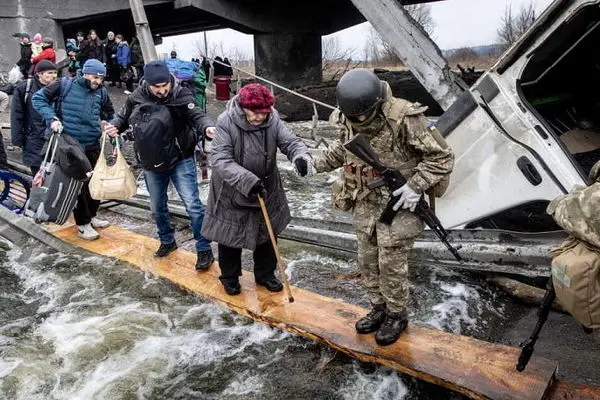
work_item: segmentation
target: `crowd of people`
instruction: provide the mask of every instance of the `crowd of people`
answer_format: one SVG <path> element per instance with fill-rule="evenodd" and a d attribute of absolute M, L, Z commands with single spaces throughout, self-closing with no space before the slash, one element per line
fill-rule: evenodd
<path fill-rule="evenodd" d="M 167 189 L 171 181 L 179 194 L 190 217 L 197 255 L 195 270 L 208 270 L 215 260 L 210 243 L 217 242 L 223 290 L 230 295 L 240 294 L 241 249 L 253 250 L 255 282 L 270 291 L 281 291 L 284 287 L 275 274 L 277 259 L 257 197 L 263 197 L 276 237 L 292 219 L 277 164 L 277 150 L 285 154 L 300 177 L 343 168 L 342 182 L 333 186 L 334 206 L 353 213 L 358 237 L 358 256 L 364 287 L 372 303 L 372 310 L 355 324 L 360 334 L 376 333 L 376 341 L 383 346 L 395 342 L 407 326 L 408 278 L 407 254 L 423 227 L 422 221 L 412 212 L 423 193 L 445 183 L 453 167 L 453 153 L 439 134 L 429 128 L 421 106 L 393 97 L 389 86 L 369 70 L 358 69 L 347 72 L 337 85 L 338 110 L 334 111 L 329 120 L 340 129 L 340 139 L 323 152 L 312 156 L 303 141 L 289 130 L 274 107 L 276 97 L 264 86 L 256 83 L 243 86 L 216 121 L 212 121 L 194 97 L 194 93 L 175 76 L 169 65 L 179 65 L 176 52 L 170 60 L 149 62 L 143 68 L 144 79 L 127 98 L 122 110 L 115 114 L 104 80 L 119 85 L 125 69 L 135 66 L 123 37 L 110 32 L 102 42 L 92 30 L 87 38 L 68 39 L 69 70 L 74 76 L 57 79 L 58 68 L 52 59 L 32 59 L 20 65 L 30 78 L 17 85 L 12 105 L 11 122 L 12 143 L 23 148 L 23 163 L 30 167 L 32 174 L 40 173 L 42 148 L 49 134 L 63 130 L 79 143 L 92 166 L 99 159 L 101 131 L 112 137 L 133 140 L 138 163 L 142 167 L 160 243 L 154 256 L 165 257 L 178 248 L 169 218 Z M 377 171 L 344 149 L 343 142 L 358 133 L 368 137 L 376 151 L 389 166 L 403 171 L 408 181 L 394 196 L 400 196 L 394 209 L 399 211 L 390 226 L 376 221 L 391 195 L 381 188 L 368 189 L 369 180 L 377 177 Z M 80 239 L 95 240 L 109 223 L 97 217 L 99 202 L 92 198 L 86 182 L 78 198 L 74 216 Z M 196 171 L 195 148 L 203 140 L 213 140 L 211 156 L 212 173 L 206 209 L 200 200 Z M 214 62 L 215 74 L 230 75 L 232 71 L 226 58 L 222 64 Z M 205 60 L 193 60 L 204 72 Z M 42 39 L 46 49 L 53 48 L 50 41 Z M 28 37 L 22 35 L 22 44 L 26 45 Z"/>
<path fill-rule="evenodd" d="M 87 60 L 94 59 L 98 60 L 106 66 L 107 72 L 106 81 L 109 81 L 111 86 L 120 86 L 124 83 L 128 91 L 132 91 L 134 81 L 140 79 L 143 75 L 143 58 L 138 40 L 134 37 L 129 44 L 122 34 L 116 34 L 111 31 L 107 32 L 105 39 L 100 39 L 96 31 L 92 29 L 86 34 L 80 30 L 73 38 L 68 38 L 65 42 L 65 47 L 67 54 L 67 63 L 66 67 L 69 75 L 75 77 Z M 20 33 L 16 34 L 20 39 L 20 57 L 17 63 L 24 79 L 33 77 L 36 72 L 36 66 L 40 61 L 46 60 L 56 64 L 56 53 L 54 47 L 54 40 L 38 33 L 34 35 L 32 39 L 28 33 Z"/>

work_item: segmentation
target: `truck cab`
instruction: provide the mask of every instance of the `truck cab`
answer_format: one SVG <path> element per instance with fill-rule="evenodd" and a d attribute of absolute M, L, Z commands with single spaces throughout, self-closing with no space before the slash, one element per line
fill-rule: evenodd
<path fill-rule="evenodd" d="M 600 55 L 595 49 L 600 40 L 600 1 L 556 0 L 544 11 L 525 35 L 502 55 L 489 71 L 485 72 L 473 86 L 462 93 L 437 121 L 436 126 L 454 150 L 456 158 L 449 189 L 436 203 L 436 211 L 444 226 L 455 229 L 466 228 L 503 229 L 525 232 L 539 232 L 559 229 L 545 210 L 549 201 L 579 185 L 585 185 L 592 165 L 600 159 Z"/>

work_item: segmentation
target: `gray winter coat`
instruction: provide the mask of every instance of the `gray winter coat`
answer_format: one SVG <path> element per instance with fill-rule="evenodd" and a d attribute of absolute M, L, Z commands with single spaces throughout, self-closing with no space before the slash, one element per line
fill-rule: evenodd
<path fill-rule="evenodd" d="M 265 243 L 269 239 L 257 197 L 248 194 L 251 188 L 261 179 L 266 189 L 266 203 L 274 234 L 279 234 L 289 223 L 291 216 L 277 166 L 276 155 L 278 149 L 291 160 L 309 151 L 300 138 L 295 137 L 280 119 L 279 115 L 275 109 L 260 126 L 254 126 L 248 123 L 243 110 L 239 105 L 236 96 L 228 103 L 227 110 L 220 115 L 216 123 L 217 132 L 213 140 L 212 159 L 212 174 L 209 194 L 202 229 L 202 235 L 209 240 L 231 247 L 254 250 L 257 244 Z"/>

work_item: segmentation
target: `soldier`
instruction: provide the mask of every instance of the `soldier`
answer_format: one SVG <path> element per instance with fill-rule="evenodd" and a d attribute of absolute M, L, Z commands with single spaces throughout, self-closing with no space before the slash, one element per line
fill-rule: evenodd
<path fill-rule="evenodd" d="M 332 187 L 332 199 L 335 207 L 345 211 L 352 211 L 357 238 L 359 262 L 363 286 L 372 304 L 372 310 L 355 324 L 357 332 L 363 334 L 376 332 L 376 342 L 381 345 L 388 345 L 395 342 L 408 325 L 407 305 L 409 296 L 407 255 L 416 237 L 423 232 L 423 224 L 419 217 L 412 213 L 421 197 L 427 191 L 433 191 L 433 195 L 440 196 L 447 187 L 454 160 L 452 151 L 438 132 L 429 123 L 423 113 L 428 108 L 393 96 L 387 82 L 380 81 L 372 71 L 365 69 L 355 69 L 344 74 L 337 85 L 336 92 L 339 109 L 330 114 L 330 122 L 341 130 L 340 139 L 333 142 L 329 148 L 312 159 L 317 172 L 331 171 L 343 166 L 343 175 Z M 366 137 L 385 165 L 400 171 L 407 180 L 406 184 L 392 194 L 400 197 L 393 210 L 399 210 L 390 226 L 376 221 L 390 198 L 387 188 L 381 187 L 371 190 L 366 187 L 367 183 L 379 177 L 378 172 L 344 149 L 343 143 L 359 133 Z"/>

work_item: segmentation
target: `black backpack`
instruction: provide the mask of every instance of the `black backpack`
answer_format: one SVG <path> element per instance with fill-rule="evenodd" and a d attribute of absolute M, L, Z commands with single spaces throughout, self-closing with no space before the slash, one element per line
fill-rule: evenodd
<path fill-rule="evenodd" d="M 151 103 L 144 103 L 135 107 L 129 118 L 129 120 L 134 140 L 134 146 L 138 160 L 143 169 L 151 171 L 166 171 L 172 168 L 178 161 L 182 159 L 182 153 L 174 132 L 175 125 L 169 107 L 163 104 Z"/>

